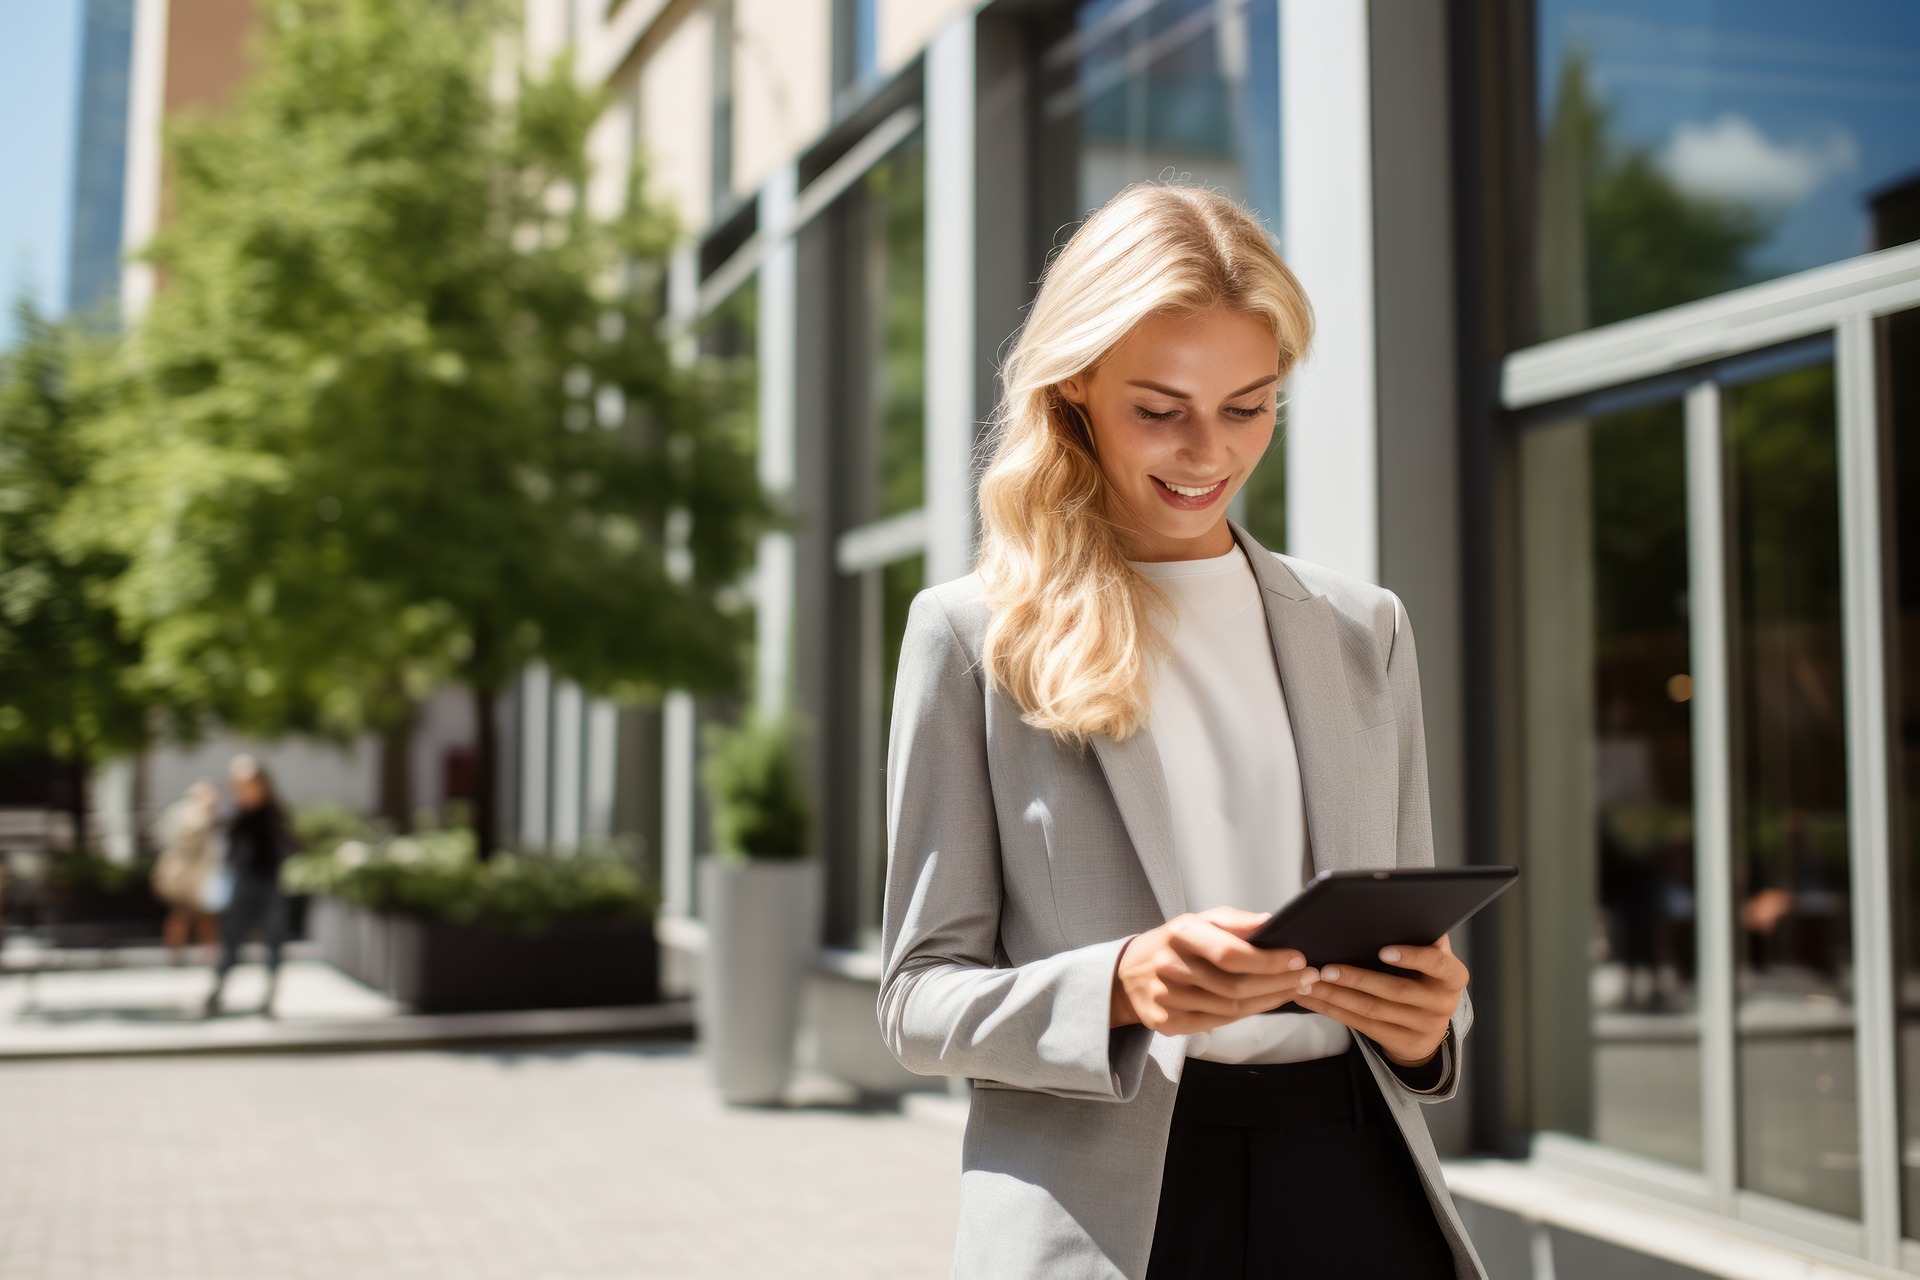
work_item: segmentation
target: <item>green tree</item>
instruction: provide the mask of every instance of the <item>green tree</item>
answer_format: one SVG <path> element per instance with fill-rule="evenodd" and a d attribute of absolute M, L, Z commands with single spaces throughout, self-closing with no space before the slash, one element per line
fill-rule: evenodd
<path fill-rule="evenodd" d="M 618 214 L 589 210 L 587 132 L 604 105 L 563 60 L 507 97 L 492 92 L 494 29 L 480 8 L 423 0 L 291 0 L 269 9 L 254 76 L 230 113 L 185 127 L 170 141 L 175 218 L 149 251 L 166 282 L 128 348 L 128 391 L 99 425 L 112 472 L 80 519 L 130 559 L 115 598 L 151 626 L 145 670 L 240 724 L 343 730 L 392 724 L 436 678 L 455 678 L 473 691 L 480 733 L 475 825 L 483 853 L 497 844 L 495 700 L 517 671 L 535 659 L 596 692 L 633 699 L 670 687 L 727 688 L 739 681 L 746 629 L 726 590 L 743 572 L 770 511 L 753 478 L 751 428 L 700 368 L 675 364 L 661 330 L 663 263 L 680 232 L 669 213 L 644 199 L 637 166 Z"/>
<path fill-rule="evenodd" d="M 1562 64 L 1553 108 L 1544 126 L 1540 181 L 1539 270 L 1544 338 L 1649 313 L 1749 283 L 1757 277 L 1749 257 L 1777 225 L 1778 214 L 1734 201 L 1701 197 L 1679 188 L 1650 148 L 1626 142 L 1614 134 L 1609 106 L 1596 94 L 1586 54 L 1574 53 Z"/>
<path fill-rule="evenodd" d="M 100 461 L 82 425 L 100 388 L 88 380 L 100 354 L 83 334 L 48 321 L 23 302 L 18 309 L 17 344 L 0 357 L 0 749 L 49 753 L 71 775 L 68 798 L 77 843 L 84 841 L 88 778 L 92 765 L 107 755 L 137 749 L 146 741 L 153 701 L 137 680 L 142 647 L 137 629 L 125 626 L 110 597 L 124 564 L 123 557 L 63 535 L 63 516 L 84 490 Z"/>

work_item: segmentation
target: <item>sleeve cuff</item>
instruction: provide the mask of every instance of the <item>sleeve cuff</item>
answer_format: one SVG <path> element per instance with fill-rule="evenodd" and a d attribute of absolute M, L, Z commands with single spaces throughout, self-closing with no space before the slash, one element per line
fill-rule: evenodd
<path fill-rule="evenodd" d="M 1441 1043 L 1430 1060 L 1418 1066 L 1403 1066 L 1382 1054 L 1382 1059 L 1408 1092 L 1419 1094 L 1432 1094 L 1440 1092 L 1452 1073 L 1454 1029 L 1450 1023 Z"/>

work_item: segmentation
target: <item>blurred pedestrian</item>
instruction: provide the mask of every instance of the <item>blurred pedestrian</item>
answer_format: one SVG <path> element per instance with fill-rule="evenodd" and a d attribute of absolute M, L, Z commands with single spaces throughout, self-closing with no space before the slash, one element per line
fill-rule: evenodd
<path fill-rule="evenodd" d="M 204 897 L 210 876 L 220 864 L 224 844 L 218 826 L 218 789 L 210 779 L 200 779 L 191 784 L 182 797 L 169 806 L 156 825 L 162 847 L 149 880 L 154 892 L 169 908 L 162 932 L 172 965 L 186 962 L 186 949 L 195 942 L 208 946 L 219 941 L 218 909 L 209 909 Z"/>
<path fill-rule="evenodd" d="M 280 866 L 292 849 L 292 836 L 287 816 L 265 767 L 250 755 L 239 755 L 231 762 L 229 773 L 236 810 L 227 827 L 226 866 L 232 877 L 231 893 L 221 924 L 221 953 L 212 990 L 206 999 L 205 1014 L 210 1017 L 220 1013 L 220 1000 L 226 976 L 238 960 L 238 948 L 257 926 L 262 930 L 266 944 L 268 984 L 259 1013 L 273 1018 L 281 955 L 288 927 L 288 902 L 280 886 Z"/>

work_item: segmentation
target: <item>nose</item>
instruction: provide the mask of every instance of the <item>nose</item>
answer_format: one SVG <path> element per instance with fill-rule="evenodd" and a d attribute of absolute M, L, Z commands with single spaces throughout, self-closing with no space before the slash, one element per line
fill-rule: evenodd
<path fill-rule="evenodd" d="M 1225 429 L 1219 424 L 1196 416 L 1182 436 L 1176 453 L 1180 461 L 1211 478 L 1226 468 L 1224 464 L 1227 457 Z"/>

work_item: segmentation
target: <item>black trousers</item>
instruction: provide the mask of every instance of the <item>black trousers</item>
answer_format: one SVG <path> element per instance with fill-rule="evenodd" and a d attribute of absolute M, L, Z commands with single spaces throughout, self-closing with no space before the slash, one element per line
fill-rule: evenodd
<path fill-rule="evenodd" d="M 1239 1065 L 1192 1059 L 1185 1061 L 1171 1125 L 1147 1280 L 1374 1280 L 1454 1280 L 1456 1267 L 1417 1170 L 1357 1045 L 1341 1056 L 1299 1063 Z"/>

